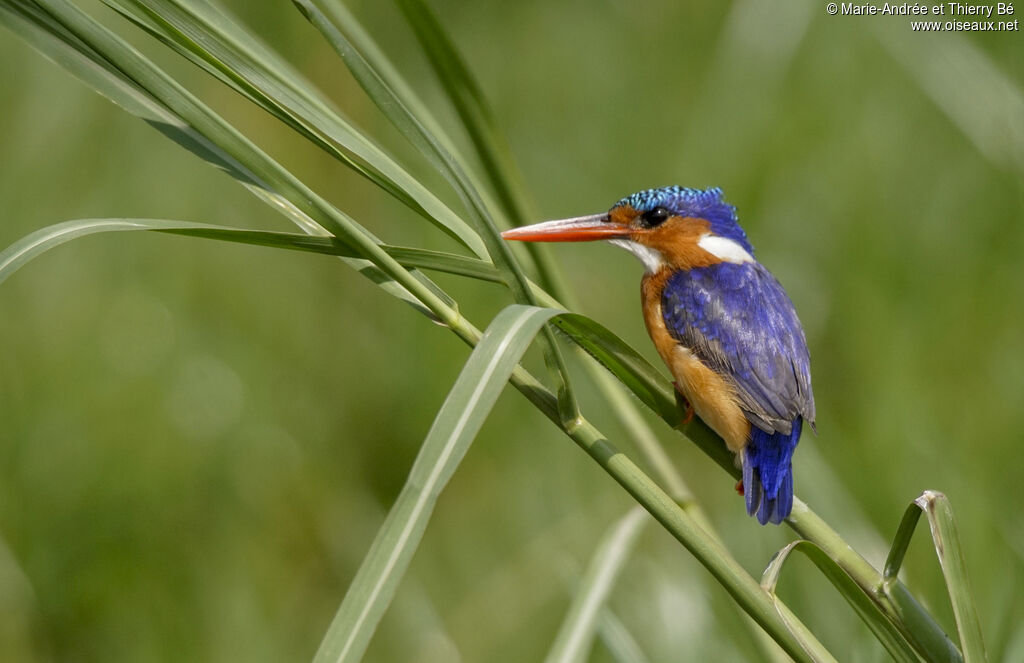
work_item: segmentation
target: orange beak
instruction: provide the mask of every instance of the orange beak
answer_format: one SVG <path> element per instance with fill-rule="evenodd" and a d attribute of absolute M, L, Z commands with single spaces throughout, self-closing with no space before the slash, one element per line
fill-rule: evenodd
<path fill-rule="evenodd" d="M 630 226 L 610 221 L 608 214 L 593 215 L 552 221 L 511 229 L 502 233 L 503 239 L 534 242 L 568 242 L 604 240 L 629 237 L 633 230 Z"/>

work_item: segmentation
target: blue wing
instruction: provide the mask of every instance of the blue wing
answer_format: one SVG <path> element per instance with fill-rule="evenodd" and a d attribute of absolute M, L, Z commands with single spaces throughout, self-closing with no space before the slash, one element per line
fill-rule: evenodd
<path fill-rule="evenodd" d="M 663 316 L 670 334 L 711 368 L 735 384 L 741 407 L 752 424 L 766 432 L 790 434 L 795 419 L 799 416 L 813 425 L 815 414 L 809 367 L 809 357 L 804 332 L 791 302 L 780 284 L 759 262 L 737 264 L 724 262 L 708 267 L 677 271 L 668 279 L 662 297 Z"/>
<path fill-rule="evenodd" d="M 732 382 L 744 413 L 752 424 L 751 437 L 742 454 L 743 478 L 747 511 L 762 523 L 779 523 L 788 516 L 792 508 L 793 488 L 791 458 L 800 436 L 803 420 L 814 423 L 815 411 L 810 379 L 809 358 L 805 337 L 792 303 L 776 279 L 758 262 L 740 264 L 720 263 L 709 267 L 678 271 L 669 278 L 662 295 L 662 314 L 670 334 L 709 367 Z"/>

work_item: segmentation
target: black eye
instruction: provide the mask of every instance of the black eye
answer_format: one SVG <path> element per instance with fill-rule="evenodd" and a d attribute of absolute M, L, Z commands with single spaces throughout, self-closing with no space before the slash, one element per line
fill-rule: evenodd
<path fill-rule="evenodd" d="M 659 206 L 645 212 L 641 216 L 641 222 L 643 226 L 650 228 L 659 226 L 672 216 L 671 212 L 666 208 L 662 206 Z"/>

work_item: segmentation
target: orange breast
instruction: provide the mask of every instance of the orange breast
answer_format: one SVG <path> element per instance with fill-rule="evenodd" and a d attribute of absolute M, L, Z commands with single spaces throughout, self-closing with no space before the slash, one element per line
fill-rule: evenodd
<path fill-rule="evenodd" d="M 665 284 L 672 271 L 664 269 L 655 274 L 645 276 L 642 283 L 642 304 L 646 326 L 658 353 L 669 368 L 680 390 L 693 407 L 696 414 L 710 427 L 721 436 L 730 450 L 737 454 L 746 445 L 750 434 L 750 424 L 741 410 L 733 385 L 729 380 L 710 368 L 695 355 L 671 336 L 665 324 L 662 312 L 661 297 Z"/>

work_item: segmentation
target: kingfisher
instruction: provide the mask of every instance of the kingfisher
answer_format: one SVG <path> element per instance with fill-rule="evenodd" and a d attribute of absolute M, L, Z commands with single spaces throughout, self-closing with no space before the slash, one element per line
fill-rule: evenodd
<path fill-rule="evenodd" d="M 676 389 L 687 412 L 684 425 L 695 413 L 724 440 L 743 472 L 736 490 L 745 497 L 746 510 L 762 524 L 782 522 L 792 511 L 793 493 L 792 457 L 805 422 L 814 428 L 815 411 L 806 338 L 793 304 L 778 280 L 757 260 L 733 206 L 724 201 L 721 188 L 698 189 L 673 186 L 639 191 L 616 202 L 607 213 L 544 222 L 502 232 L 504 239 L 537 242 L 605 241 L 634 253 L 646 269 L 641 284 L 642 309 L 647 331 L 675 380 Z"/>

